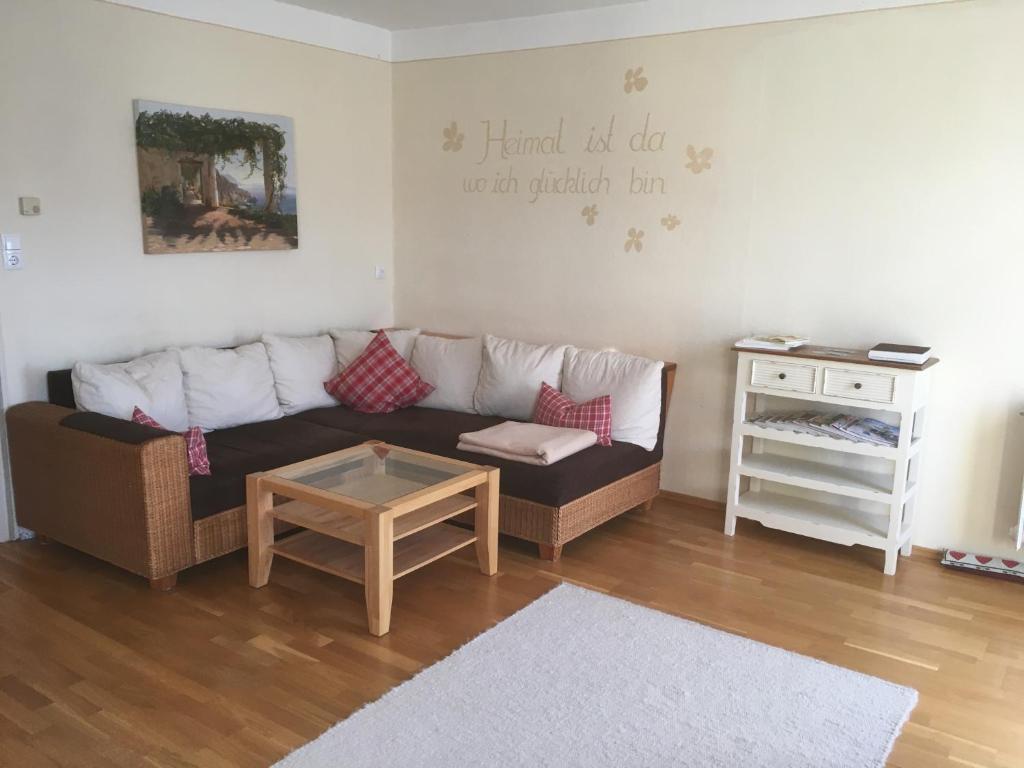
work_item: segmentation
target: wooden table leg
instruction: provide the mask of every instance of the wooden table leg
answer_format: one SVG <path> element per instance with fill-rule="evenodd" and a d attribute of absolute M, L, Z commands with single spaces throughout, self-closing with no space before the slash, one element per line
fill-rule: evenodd
<path fill-rule="evenodd" d="M 394 536 L 393 513 L 389 510 L 382 511 L 374 509 L 365 512 L 364 559 L 364 583 L 369 631 L 376 636 L 381 636 L 389 632 L 393 595 L 393 540 Z"/>
<path fill-rule="evenodd" d="M 476 504 L 475 517 L 476 549 L 480 571 L 487 576 L 497 574 L 499 515 L 499 492 L 500 470 L 491 468 L 487 470 L 488 480 L 483 484 L 476 487 Z"/>
<path fill-rule="evenodd" d="M 273 493 L 262 488 L 261 473 L 249 474 L 246 479 L 247 493 L 248 558 L 250 586 L 257 588 L 265 586 L 268 582 L 273 557 L 273 553 L 270 548 L 274 541 L 273 519 L 271 512 L 273 505 Z"/>

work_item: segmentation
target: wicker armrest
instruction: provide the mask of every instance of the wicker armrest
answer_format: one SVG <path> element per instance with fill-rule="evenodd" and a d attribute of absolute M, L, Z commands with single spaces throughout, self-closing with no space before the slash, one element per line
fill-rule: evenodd
<path fill-rule="evenodd" d="M 27 403 L 12 407 L 6 412 L 16 513 L 21 525 L 150 579 L 166 577 L 194 563 L 186 452 L 182 436 L 95 414 L 78 414 L 71 409 L 44 403 Z"/>
<path fill-rule="evenodd" d="M 63 426 L 125 443 L 136 445 L 140 445 L 151 440 L 176 434 L 167 430 L 112 417 L 98 413 L 82 411 L 73 411 L 58 422 Z"/>

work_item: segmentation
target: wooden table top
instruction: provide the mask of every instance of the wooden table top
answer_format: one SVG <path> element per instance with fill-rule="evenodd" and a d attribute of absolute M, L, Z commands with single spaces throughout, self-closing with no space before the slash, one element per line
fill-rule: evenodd
<path fill-rule="evenodd" d="M 806 345 L 790 350 L 773 350 L 755 349 L 740 347 L 733 345 L 732 351 L 760 354 L 838 362 L 920 371 L 926 370 L 939 362 L 938 358 L 932 357 L 921 365 L 873 360 L 869 358 L 867 350 L 852 349 L 830 346 Z"/>

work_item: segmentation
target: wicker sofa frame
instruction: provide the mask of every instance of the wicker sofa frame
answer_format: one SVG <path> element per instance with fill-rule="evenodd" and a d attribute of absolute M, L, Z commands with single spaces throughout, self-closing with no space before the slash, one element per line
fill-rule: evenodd
<path fill-rule="evenodd" d="M 45 539 L 52 539 L 146 578 L 155 590 L 172 589 L 179 571 L 246 546 L 246 509 L 242 505 L 193 521 L 183 437 L 171 433 L 132 442 L 65 427 L 61 422 L 76 411 L 53 403 L 31 402 L 10 407 L 7 418 L 14 496 L 19 523 Z M 557 508 L 502 494 L 500 498 L 500 532 L 538 544 L 540 558 L 557 561 L 566 543 L 623 512 L 641 506 L 649 509 L 660 489 L 660 461 Z M 662 436 L 676 371 L 675 363 L 665 363 L 662 392 Z"/>

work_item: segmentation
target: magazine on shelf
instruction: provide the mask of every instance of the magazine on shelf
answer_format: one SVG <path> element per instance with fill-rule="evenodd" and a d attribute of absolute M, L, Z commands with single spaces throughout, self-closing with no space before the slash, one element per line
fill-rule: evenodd
<path fill-rule="evenodd" d="M 809 338 L 804 336 L 782 335 L 770 335 L 756 335 L 739 340 L 733 345 L 739 348 L 784 351 L 801 347 L 809 342 Z"/>
<path fill-rule="evenodd" d="M 840 428 L 853 438 L 879 445 L 894 447 L 898 444 L 899 436 L 899 428 L 876 419 L 866 418 L 858 418 Z"/>
<path fill-rule="evenodd" d="M 805 411 L 754 414 L 746 422 L 761 427 L 819 436 L 824 436 L 860 443 L 889 447 L 896 447 L 899 439 L 899 427 L 875 419 L 845 414 L 833 414 Z"/>

